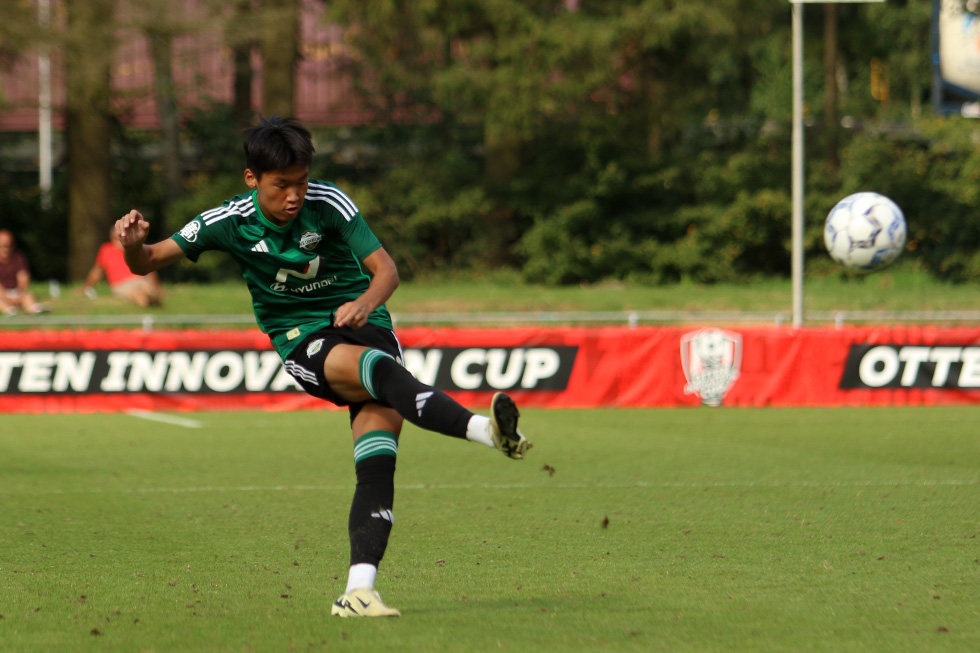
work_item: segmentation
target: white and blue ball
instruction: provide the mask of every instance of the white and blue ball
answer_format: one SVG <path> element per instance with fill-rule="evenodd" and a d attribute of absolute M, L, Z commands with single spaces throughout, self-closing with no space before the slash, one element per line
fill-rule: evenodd
<path fill-rule="evenodd" d="M 876 192 L 860 192 L 848 196 L 838 202 L 827 216 L 824 228 L 824 243 L 833 260 L 851 269 L 871 271 L 885 267 L 895 260 L 904 249 L 907 230 L 906 223 L 902 210 L 890 199 Z"/>

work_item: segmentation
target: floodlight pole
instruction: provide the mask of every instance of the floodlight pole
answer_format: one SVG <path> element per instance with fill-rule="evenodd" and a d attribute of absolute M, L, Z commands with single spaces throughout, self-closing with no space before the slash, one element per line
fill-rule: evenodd
<path fill-rule="evenodd" d="M 803 9 L 802 4 L 830 2 L 847 3 L 883 2 L 886 0 L 790 0 L 792 7 L 792 52 L 793 84 L 792 100 L 793 104 L 792 149 L 792 258 L 793 326 L 798 329 L 803 323 L 804 249 L 804 189 L 805 185 L 804 158 L 803 89 Z"/>

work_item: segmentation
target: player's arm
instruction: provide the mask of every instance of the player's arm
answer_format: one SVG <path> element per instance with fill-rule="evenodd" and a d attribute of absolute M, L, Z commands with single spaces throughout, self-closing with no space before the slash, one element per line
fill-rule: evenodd
<path fill-rule="evenodd" d="M 123 246 L 125 262 L 134 274 L 145 275 L 168 265 L 184 257 L 184 252 L 174 240 L 168 239 L 148 246 L 145 241 L 149 231 L 149 224 L 138 211 L 133 210 L 117 221 L 114 228 Z"/>
<path fill-rule="evenodd" d="M 372 278 L 368 288 L 361 296 L 340 306 L 335 313 L 334 326 L 349 326 L 353 328 L 359 328 L 365 324 L 370 313 L 386 302 L 391 296 L 399 284 L 399 277 L 396 265 L 383 247 L 374 251 L 361 262 L 368 269 Z"/>

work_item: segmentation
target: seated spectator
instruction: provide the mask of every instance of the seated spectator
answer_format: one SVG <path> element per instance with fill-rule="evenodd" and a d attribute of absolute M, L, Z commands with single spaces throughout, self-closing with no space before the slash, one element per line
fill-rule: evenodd
<path fill-rule="evenodd" d="M 0 313 L 10 316 L 16 315 L 20 309 L 29 314 L 36 314 L 48 311 L 46 307 L 38 303 L 29 289 L 30 275 L 28 264 L 25 256 L 15 249 L 15 241 L 11 232 L 5 229 L 0 231 Z"/>
<path fill-rule="evenodd" d="M 110 241 L 103 244 L 98 251 L 94 266 L 87 275 L 83 288 L 83 293 L 92 298 L 97 296 L 93 286 L 98 282 L 103 274 L 114 295 L 128 299 L 141 307 L 160 306 L 162 302 L 163 291 L 158 275 L 154 272 L 144 276 L 133 274 L 125 262 L 122 245 L 113 229 L 109 230 Z"/>

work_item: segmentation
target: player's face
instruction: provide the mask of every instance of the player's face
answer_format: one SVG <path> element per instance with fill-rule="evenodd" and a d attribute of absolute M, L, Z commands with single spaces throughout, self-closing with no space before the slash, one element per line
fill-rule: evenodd
<path fill-rule="evenodd" d="M 245 172 L 245 179 L 248 186 L 257 190 L 258 203 L 265 217 L 279 225 L 285 225 L 297 216 L 303 204 L 308 188 L 309 166 L 301 164 L 287 168 L 266 172 L 259 179 L 247 168 Z"/>

